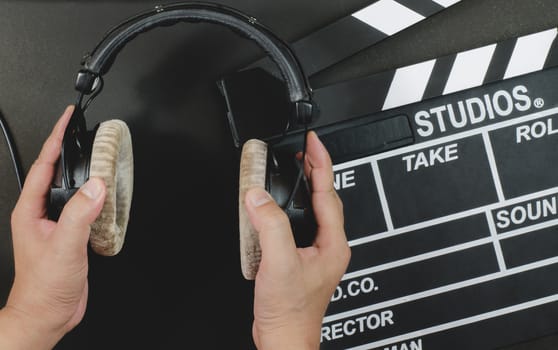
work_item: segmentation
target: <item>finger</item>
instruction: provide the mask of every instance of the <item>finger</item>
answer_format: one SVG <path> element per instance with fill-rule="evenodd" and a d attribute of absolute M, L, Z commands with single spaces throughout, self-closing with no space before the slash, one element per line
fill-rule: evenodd
<path fill-rule="evenodd" d="M 309 131 L 307 138 L 307 142 L 305 160 L 305 171 L 312 182 L 314 192 L 328 192 L 334 190 L 333 185 L 333 177 L 332 162 L 329 153 L 314 131 Z"/>
<path fill-rule="evenodd" d="M 321 246 L 328 246 L 335 245 L 346 242 L 346 238 L 344 228 L 344 219 L 342 203 L 333 185 L 334 181 L 332 161 L 327 150 L 314 131 L 308 133 L 307 144 L 307 150 L 305 160 L 305 168 L 312 185 L 312 204 L 317 224 L 320 229 L 316 238 L 316 243 Z"/>
<path fill-rule="evenodd" d="M 284 212 L 264 189 L 257 188 L 253 188 L 246 193 L 245 200 L 245 205 L 250 221 L 259 235 L 260 247 L 262 251 L 262 259 L 268 262 L 274 266 L 281 266 L 286 262 L 292 262 L 296 255 L 296 246 L 288 218 Z"/>
<path fill-rule="evenodd" d="M 68 106 L 65 111 L 59 119 L 50 135 L 45 142 L 39 155 L 33 164 L 26 178 L 18 204 L 26 214 L 27 218 L 43 218 L 46 213 L 46 209 L 45 205 L 55 171 L 57 162 L 60 155 L 61 145 L 66 127 L 74 110 L 74 106 Z"/>
<path fill-rule="evenodd" d="M 75 194 L 65 206 L 60 216 L 55 233 L 55 238 L 57 245 L 65 251 L 74 252 L 78 252 L 87 246 L 90 232 L 90 226 L 100 214 L 106 193 L 106 188 L 104 182 L 99 178 L 91 178 Z"/>

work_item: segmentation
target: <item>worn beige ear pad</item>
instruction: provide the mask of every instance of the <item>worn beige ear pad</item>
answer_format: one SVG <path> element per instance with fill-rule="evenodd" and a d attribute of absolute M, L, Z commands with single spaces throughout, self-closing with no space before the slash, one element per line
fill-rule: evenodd
<path fill-rule="evenodd" d="M 245 279 L 254 280 L 258 269 L 261 258 L 261 250 L 260 248 L 258 234 L 252 225 L 247 214 L 244 203 L 244 198 L 247 191 L 252 188 L 257 187 L 265 189 L 266 177 L 267 153 L 267 144 L 259 140 L 253 139 L 248 141 L 243 145 L 240 164 L 239 187 L 239 224 L 240 246 L 241 269 Z"/>
<path fill-rule="evenodd" d="M 131 137 L 128 127 L 122 120 L 110 120 L 101 123 L 96 133 L 93 144 L 89 177 L 102 177 L 106 186 L 106 196 L 103 208 L 99 216 L 91 226 L 90 243 L 93 250 L 100 255 L 113 256 L 120 252 L 123 245 L 129 218 L 133 188 L 133 155 Z"/>

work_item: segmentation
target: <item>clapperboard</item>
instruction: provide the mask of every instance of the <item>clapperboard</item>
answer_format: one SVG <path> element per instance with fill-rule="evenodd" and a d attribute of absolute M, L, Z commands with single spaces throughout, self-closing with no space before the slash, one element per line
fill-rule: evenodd
<path fill-rule="evenodd" d="M 344 202 L 346 229 L 353 256 L 347 271 L 332 298 L 322 326 L 321 349 L 387 349 L 392 350 L 491 349 L 528 340 L 558 331 L 558 94 L 558 28 L 550 29 L 389 71 L 343 82 L 315 90 L 315 98 L 323 111 L 316 129 L 334 158 L 335 187 Z M 402 1 L 380 0 L 303 39 L 294 45 L 304 64 L 313 72 L 439 12 L 458 1 Z M 250 118 L 250 111 L 235 88 L 240 81 L 267 81 L 272 92 L 275 80 L 257 70 L 269 64 L 261 61 L 220 82 L 228 103 L 231 123 L 237 127 Z M 314 38 L 334 37 L 352 25 L 356 28 L 354 48 L 341 54 L 336 49 L 330 57 Z M 276 148 L 291 151 L 300 146 L 302 132 L 295 130 L 279 140 Z M 238 128 L 233 136 L 239 139 L 250 134 Z M 366 36 L 363 24 L 370 26 L 370 35 Z"/>

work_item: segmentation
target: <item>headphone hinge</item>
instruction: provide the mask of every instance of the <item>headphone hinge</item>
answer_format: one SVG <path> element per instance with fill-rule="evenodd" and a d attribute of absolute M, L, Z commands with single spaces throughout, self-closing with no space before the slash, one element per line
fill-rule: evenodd
<path fill-rule="evenodd" d="M 80 92 L 87 95 L 92 93 L 95 89 L 96 83 L 98 80 L 98 75 L 90 71 L 82 69 L 78 73 L 75 84 L 75 89 Z"/>
<path fill-rule="evenodd" d="M 296 124 L 301 125 L 308 125 L 312 123 L 317 118 L 319 114 L 319 110 L 317 106 L 313 101 L 302 100 L 300 101 L 296 101 L 294 105 L 294 115 Z"/>

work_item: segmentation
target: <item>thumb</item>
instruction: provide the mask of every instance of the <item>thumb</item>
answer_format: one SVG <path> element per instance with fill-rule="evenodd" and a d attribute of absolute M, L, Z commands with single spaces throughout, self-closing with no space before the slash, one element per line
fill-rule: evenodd
<path fill-rule="evenodd" d="M 255 229 L 259 234 L 259 240 L 262 253 L 262 259 L 274 264 L 281 264 L 286 261 L 291 261 L 297 254 L 296 247 L 289 220 L 285 212 L 278 206 L 269 193 L 260 188 L 253 188 L 246 193 L 245 200 L 245 205 L 250 220 Z"/>
<path fill-rule="evenodd" d="M 56 230 L 56 238 L 64 249 L 72 252 L 87 246 L 90 232 L 90 226 L 101 212 L 106 193 L 106 188 L 104 182 L 99 178 L 90 178 L 72 197 L 65 206 L 59 218 Z"/>

